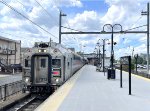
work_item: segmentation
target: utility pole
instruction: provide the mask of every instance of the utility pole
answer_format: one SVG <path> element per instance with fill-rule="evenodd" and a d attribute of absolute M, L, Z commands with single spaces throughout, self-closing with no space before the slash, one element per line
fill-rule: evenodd
<path fill-rule="evenodd" d="M 62 16 L 68 16 L 66 14 L 62 14 L 61 10 L 59 16 L 59 44 L 61 44 L 61 34 L 62 32 L 61 33 L 62 21 Z"/>
<path fill-rule="evenodd" d="M 50 46 L 51 48 L 52 39 L 50 37 Z"/>
<path fill-rule="evenodd" d="M 60 10 L 59 21 L 59 44 L 61 44 L 61 12 Z"/>
<path fill-rule="evenodd" d="M 99 48 L 99 66 L 100 64 L 100 46 Z"/>
<path fill-rule="evenodd" d="M 147 15 L 147 72 L 149 75 L 149 3 L 147 3 L 147 11 L 143 11 L 142 10 L 141 15 Z"/>
<path fill-rule="evenodd" d="M 135 60 L 136 64 L 136 74 L 137 72 L 137 64 L 138 54 L 136 55 L 134 55 Z"/>
<path fill-rule="evenodd" d="M 113 43 L 113 29 L 112 27 L 112 31 L 111 42 L 111 66 L 113 70 L 113 66 L 114 56 Z"/>
<path fill-rule="evenodd" d="M 98 63 L 98 59 L 99 57 L 98 52 L 98 48 L 97 51 L 97 65 Z"/>
<path fill-rule="evenodd" d="M 97 55 L 99 55 L 98 60 L 99 66 L 100 64 L 102 59 L 101 55 L 102 56 L 101 54 L 100 47 L 101 46 L 99 42 L 100 38 L 97 43 L 97 45 L 99 50 L 99 54 Z"/>
<path fill-rule="evenodd" d="M 133 46 L 132 54 L 132 58 L 133 58 L 134 52 L 134 48 Z"/>
<path fill-rule="evenodd" d="M 147 48 L 148 51 L 147 54 L 148 52 L 147 56 L 148 54 L 147 59 L 148 59 L 147 62 L 147 70 L 149 75 L 149 2 L 147 5 L 147 46 L 148 50 Z"/>

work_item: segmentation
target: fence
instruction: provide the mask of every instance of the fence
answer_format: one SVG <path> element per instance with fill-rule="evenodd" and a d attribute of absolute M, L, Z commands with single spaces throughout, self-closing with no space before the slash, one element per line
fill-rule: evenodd
<path fill-rule="evenodd" d="M 150 74 L 140 71 L 135 72 L 137 71 L 134 70 L 131 70 L 131 73 L 137 75 L 150 79 Z M 120 67 L 117 67 L 115 68 L 120 70 Z M 127 72 L 129 71 L 127 70 L 126 70 L 122 69 Z"/>
<path fill-rule="evenodd" d="M 12 95 L 21 91 L 22 91 L 24 85 L 22 80 L 20 81 L 19 81 L 7 84 L 0 86 L 0 100 L 6 100 L 6 98 Z"/>

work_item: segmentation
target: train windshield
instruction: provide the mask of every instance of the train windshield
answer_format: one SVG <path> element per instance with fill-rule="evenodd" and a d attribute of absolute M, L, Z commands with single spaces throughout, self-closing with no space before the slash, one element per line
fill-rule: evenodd
<path fill-rule="evenodd" d="M 59 59 L 52 59 L 52 66 L 54 67 L 58 67 L 56 68 L 61 67 L 61 60 Z"/>

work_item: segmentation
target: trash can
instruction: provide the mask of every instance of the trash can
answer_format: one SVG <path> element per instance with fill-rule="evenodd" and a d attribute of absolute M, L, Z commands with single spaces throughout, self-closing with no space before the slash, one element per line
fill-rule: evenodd
<path fill-rule="evenodd" d="M 115 69 L 109 68 L 108 67 L 107 74 L 107 79 L 115 79 L 116 75 L 115 77 Z"/>

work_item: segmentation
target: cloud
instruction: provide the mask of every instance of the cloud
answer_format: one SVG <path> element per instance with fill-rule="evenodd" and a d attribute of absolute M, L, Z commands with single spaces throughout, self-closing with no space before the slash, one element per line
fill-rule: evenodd
<path fill-rule="evenodd" d="M 118 23 L 122 25 L 123 29 L 123 30 L 132 28 L 138 26 L 147 24 L 146 23 L 146 16 L 141 16 L 141 13 L 142 9 L 144 12 L 146 9 L 147 4 L 148 0 L 112 0 L 105 0 L 105 1 L 109 6 L 107 13 L 101 18 L 101 24 L 105 24 L 107 23 L 114 24 Z M 136 53 L 146 53 L 146 38 L 145 34 L 125 34 L 123 35 L 114 35 L 114 41 L 117 41 L 118 45 L 118 48 L 116 52 L 116 53 L 118 59 L 123 54 L 131 54 L 132 50 L 131 46 L 132 47 L 135 47 Z M 133 30 L 138 30 L 142 31 L 146 30 L 146 27 L 142 27 L 144 28 L 135 29 Z M 123 42 L 121 38 L 125 38 Z M 130 48 L 127 47 L 130 46 Z M 127 45 L 122 45 L 125 44 Z"/>
<path fill-rule="evenodd" d="M 94 11 L 85 11 L 82 13 L 77 13 L 73 19 L 72 17 L 69 21 L 70 26 L 73 27 L 75 28 L 73 29 L 79 29 L 77 30 L 83 31 L 92 30 L 90 31 L 95 30 L 93 31 L 98 30 L 100 30 L 100 25 L 101 27 L 100 20 L 100 15 L 99 15 Z"/>
<path fill-rule="evenodd" d="M 81 1 L 79 0 L 56 0 L 54 1 L 55 5 L 57 5 L 59 7 L 82 7 L 83 5 Z"/>
<path fill-rule="evenodd" d="M 51 38 L 56 42 L 58 42 L 58 35 L 59 29 L 58 31 L 59 10 L 63 10 L 63 8 L 67 9 L 74 8 L 80 8 L 84 7 L 84 3 L 82 1 L 78 0 L 36 0 L 48 11 L 49 15 L 33 0 L 19 0 L 20 3 L 15 0 L 11 1 L 8 1 L 8 3 L 27 17 L 33 21 L 47 30 L 51 33 L 57 37 L 53 37 L 49 34 L 43 31 L 16 13 L 5 6 L 0 4 L 0 27 L 1 31 L 9 32 L 15 35 L 21 36 L 20 38 L 6 35 L 4 35 L 14 39 L 21 39 L 24 46 L 29 45 L 27 46 L 32 46 L 35 41 L 47 41 Z M 71 28 L 76 29 L 83 31 L 101 31 L 104 24 L 109 23 L 114 24 L 119 23 L 123 26 L 123 30 L 127 29 L 141 25 L 146 24 L 146 17 L 141 17 L 140 19 L 141 14 L 141 10 L 146 10 L 146 2 L 149 0 L 104 0 L 109 6 L 107 11 L 105 15 L 100 15 L 102 13 L 91 10 L 81 12 L 71 16 L 68 20 L 68 22 Z M 79 44 L 86 45 L 84 49 L 85 52 L 93 52 L 95 46 L 98 40 L 104 38 L 111 39 L 111 34 L 109 35 L 62 35 L 62 40 L 63 44 L 69 47 L 75 47 L 79 51 L 80 49 Z M 126 44 L 131 47 L 135 47 L 136 50 L 141 49 L 139 52 L 146 52 L 146 47 L 144 46 L 144 42 L 146 45 L 146 36 L 143 34 L 135 34 L 131 35 L 127 34 L 121 35 L 114 34 L 114 41 L 117 42 L 118 51 L 116 53 L 117 57 L 121 56 L 122 53 L 130 52 L 128 48 L 122 48 Z M 68 26 L 66 21 L 66 17 L 63 17 L 63 26 Z M 109 54 L 110 50 L 110 46 L 106 46 L 107 53 Z M 139 29 L 134 30 L 145 30 L 146 27 Z M 71 30 L 63 29 L 63 31 L 69 31 Z M 125 38 L 125 41 L 122 41 L 122 38 Z M 27 40 L 28 44 L 25 44 Z"/>
<path fill-rule="evenodd" d="M 28 46 L 33 46 L 30 44 L 34 42 L 37 40 L 44 40 L 41 38 L 46 37 L 47 37 L 46 41 L 47 39 L 51 38 L 56 42 L 58 42 L 58 39 L 56 37 L 59 37 L 58 36 L 58 28 L 59 12 L 59 8 L 64 7 L 81 7 L 82 5 L 80 1 L 73 0 L 67 1 L 69 0 L 61 0 L 61 2 L 58 1 L 60 0 L 53 1 L 49 0 L 45 0 L 41 1 L 37 0 L 44 8 L 46 10 L 50 13 L 48 15 L 35 1 L 31 0 L 21 1 L 22 0 L 18 1 L 20 2 L 11 0 L 12 1 L 6 1 L 8 4 L 15 8 L 15 9 L 34 22 L 47 30 L 51 33 L 56 36 L 55 39 L 54 37 L 53 37 L 36 26 L 32 24 L 32 23 L 21 16 L 9 8 L 4 5 L 0 5 L 0 10 L 1 8 L 0 15 L 1 19 L 0 17 L 1 22 L 0 23 L 0 27 L 1 31 L 8 32 L 15 36 L 6 35 L 5 36 L 10 38 L 17 39 L 19 38 L 14 35 L 18 34 L 16 35 L 23 36 L 20 38 L 23 42 L 21 43 L 24 43 L 24 41 L 31 40 L 27 42 L 29 43 Z M 26 46 L 27 44 L 23 44 L 23 46 Z"/>

